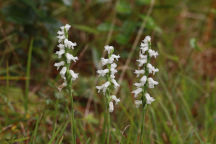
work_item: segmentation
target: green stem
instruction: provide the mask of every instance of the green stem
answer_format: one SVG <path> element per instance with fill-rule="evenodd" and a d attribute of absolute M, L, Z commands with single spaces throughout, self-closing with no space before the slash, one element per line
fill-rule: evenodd
<path fill-rule="evenodd" d="M 75 125 L 74 112 L 74 108 L 73 99 L 72 90 L 69 86 L 68 90 L 69 89 L 71 104 L 71 118 L 72 122 L 71 125 L 72 139 L 73 144 L 76 144 L 76 132 Z"/>
<path fill-rule="evenodd" d="M 142 144 L 143 141 L 144 143 L 144 131 L 145 117 L 145 107 L 147 106 L 144 105 L 142 110 L 142 114 L 141 127 L 141 131 L 140 140 L 140 144 Z"/>
<path fill-rule="evenodd" d="M 106 136 L 105 138 L 106 134 L 107 122 L 107 99 L 108 98 L 104 97 L 105 106 L 104 119 L 103 129 L 102 142 L 104 144 L 105 142 Z"/>
<path fill-rule="evenodd" d="M 107 120 L 108 118 L 107 123 L 107 144 L 109 144 L 110 134 L 110 113 L 108 109 L 107 112 L 107 116 L 108 114 Z"/>
<path fill-rule="evenodd" d="M 109 101 L 108 97 L 109 99 L 109 95 L 107 92 L 105 98 L 105 103 L 106 109 L 104 119 L 105 119 L 105 123 L 106 135 L 105 140 L 106 138 L 106 144 L 109 144 L 110 132 L 110 120 L 109 105 Z"/>

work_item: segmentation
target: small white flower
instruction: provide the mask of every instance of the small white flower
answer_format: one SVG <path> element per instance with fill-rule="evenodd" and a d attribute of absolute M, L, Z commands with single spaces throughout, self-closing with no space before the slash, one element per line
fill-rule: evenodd
<path fill-rule="evenodd" d="M 139 62 L 139 65 L 137 66 L 141 67 L 145 64 L 147 63 L 147 55 L 144 55 L 140 54 L 140 58 L 136 61 Z"/>
<path fill-rule="evenodd" d="M 114 74 L 117 73 L 116 67 L 118 66 L 114 63 L 112 63 L 111 66 L 110 70 L 111 72 L 111 76 L 114 76 L 114 79 L 115 77 Z"/>
<path fill-rule="evenodd" d="M 109 69 L 106 69 L 102 70 L 97 70 L 97 72 L 99 75 L 100 76 L 105 76 L 109 71 Z"/>
<path fill-rule="evenodd" d="M 71 26 L 68 24 L 66 24 L 64 28 L 66 29 L 67 32 L 69 30 Z"/>
<path fill-rule="evenodd" d="M 71 26 L 68 24 L 64 25 L 66 26 L 61 26 L 60 28 L 63 32 L 65 28 L 66 32 L 67 31 L 69 30 Z"/>
<path fill-rule="evenodd" d="M 58 55 L 58 59 L 59 57 L 60 59 L 65 52 L 65 50 L 63 49 L 58 50 L 60 51 L 56 51 L 56 54 Z"/>
<path fill-rule="evenodd" d="M 151 57 L 157 58 L 156 57 L 158 56 L 158 52 L 155 51 L 151 49 L 149 49 L 148 52 L 150 56 Z"/>
<path fill-rule="evenodd" d="M 139 76 L 140 75 L 145 73 L 145 71 L 143 70 L 135 70 L 135 72 L 134 72 L 137 76 L 138 78 Z"/>
<path fill-rule="evenodd" d="M 137 87 L 141 87 L 144 86 L 144 83 L 135 83 L 133 84 Z"/>
<path fill-rule="evenodd" d="M 143 39 L 144 43 L 152 42 L 151 41 L 151 37 L 150 36 L 146 36 L 144 40 Z"/>
<path fill-rule="evenodd" d="M 142 42 L 140 46 L 142 48 L 147 48 L 148 51 L 148 46 L 149 48 L 148 43 L 146 43 Z"/>
<path fill-rule="evenodd" d="M 151 104 L 155 99 L 152 97 L 147 93 L 145 95 L 146 99 L 146 103 L 149 104 Z"/>
<path fill-rule="evenodd" d="M 113 60 L 116 59 L 118 62 L 118 59 L 121 57 L 118 55 L 112 54 L 109 60 L 110 65 L 112 62 L 113 64 Z"/>
<path fill-rule="evenodd" d="M 101 58 L 102 66 L 107 65 L 109 63 L 109 59 Z"/>
<path fill-rule="evenodd" d="M 63 62 L 65 61 L 60 61 L 62 62 L 55 63 L 54 66 L 57 67 L 57 70 L 66 63 Z"/>
<path fill-rule="evenodd" d="M 64 31 L 58 31 L 57 34 L 60 35 L 64 35 Z"/>
<path fill-rule="evenodd" d="M 142 103 L 142 101 L 140 100 L 135 100 L 135 102 L 136 108 L 140 108 L 139 107 Z"/>
<path fill-rule="evenodd" d="M 113 112 L 114 110 L 114 106 L 112 101 L 110 102 L 109 103 L 109 112 Z"/>
<path fill-rule="evenodd" d="M 115 69 L 117 66 L 117 64 L 116 63 L 112 63 L 111 66 L 111 68 Z"/>
<path fill-rule="evenodd" d="M 63 44 L 58 44 L 57 47 L 59 47 L 60 50 L 65 48 Z"/>
<path fill-rule="evenodd" d="M 131 92 L 135 94 L 134 95 L 135 98 L 139 96 L 137 95 L 142 92 L 142 88 L 138 88 L 135 90 Z"/>
<path fill-rule="evenodd" d="M 74 56 L 68 53 L 66 53 L 67 63 L 70 63 L 71 61 L 71 60 L 75 62 L 76 62 L 77 59 L 78 61 L 78 57 L 74 57 Z"/>
<path fill-rule="evenodd" d="M 101 89 L 105 95 L 106 90 L 110 84 L 109 80 L 108 82 L 107 82 L 100 86 L 96 86 L 97 90 L 98 88 L 98 93 L 99 93 Z"/>
<path fill-rule="evenodd" d="M 146 62 L 147 64 L 147 60 L 145 59 L 138 59 L 137 62 L 139 62 L 139 65 L 137 66 L 142 67 Z"/>
<path fill-rule="evenodd" d="M 72 80 L 76 80 L 78 77 L 78 73 L 74 73 L 74 72 L 75 71 L 71 70 L 69 71 L 72 77 Z"/>
<path fill-rule="evenodd" d="M 140 80 L 141 83 L 145 84 L 147 80 L 147 76 L 144 75 Z"/>
<path fill-rule="evenodd" d="M 146 59 L 147 61 L 147 55 L 143 55 L 141 52 L 139 56 L 141 60 L 142 59 Z"/>
<path fill-rule="evenodd" d="M 149 88 L 154 88 L 155 85 L 158 85 L 158 82 L 153 80 L 152 78 L 148 78 L 148 84 Z"/>
<path fill-rule="evenodd" d="M 117 80 L 113 79 L 111 80 L 114 85 L 115 88 L 120 86 L 119 85 L 116 81 Z"/>
<path fill-rule="evenodd" d="M 104 47 L 105 49 L 108 53 L 108 54 L 112 54 L 111 53 L 114 49 L 114 47 L 112 46 L 107 45 Z"/>
<path fill-rule="evenodd" d="M 120 99 L 118 99 L 115 95 L 113 95 L 111 96 L 112 100 L 114 100 L 117 105 L 120 101 Z"/>
<path fill-rule="evenodd" d="M 148 49 L 148 47 L 142 47 L 140 48 L 142 53 L 145 53 Z"/>
<path fill-rule="evenodd" d="M 111 79 L 115 79 L 115 76 L 112 72 L 110 76 Z"/>
<path fill-rule="evenodd" d="M 149 63 L 148 62 L 147 66 L 149 73 L 152 73 L 153 75 L 160 70 L 157 68 L 156 68 Z"/>
<path fill-rule="evenodd" d="M 67 70 L 67 68 L 65 67 L 63 67 L 60 72 L 61 77 L 64 79 L 65 79 L 65 74 Z"/>
<path fill-rule="evenodd" d="M 149 47 L 148 43 L 142 42 L 140 46 L 140 50 L 141 54 L 145 54 L 145 52 L 149 50 Z"/>
<path fill-rule="evenodd" d="M 70 50 L 70 48 L 73 49 L 74 49 L 74 48 L 77 44 L 72 42 L 67 39 L 65 39 L 64 42 L 65 47 L 69 48 Z"/>
<path fill-rule="evenodd" d="M 110 70 L 112 75 L 113 73 L 113 75 L 118 72 L 117 71 L 115 68 L 111 68 Z"/>
<path fill-rule="evenodd" d="M 65 36 L 63 35 L 58 35 L 60 36 L 57 36 L 59 44 L 61 42 L 65 39 Z"/>

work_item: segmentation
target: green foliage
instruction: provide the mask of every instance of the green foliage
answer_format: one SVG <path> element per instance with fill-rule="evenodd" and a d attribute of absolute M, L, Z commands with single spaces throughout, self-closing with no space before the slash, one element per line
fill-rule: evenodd
<path fill-rule="evenodd" d="M 203 143 L 208 144 L 216 144 L 215 108 L 216 96 L 216 86 L 215 75 L 208 75 L 209 70 L 214 73 L 215 55 L 214 20 L 210 21 L 211 15 L 215 16 L 215 9 L 212 4 L 212 0 L 183 1 L 171 0 L 155 1 L 152 11 L 148 17 L 151 0 L 118 0 L 114 1 L 104 0 L 6 0 L 0 2 L 0 15 L 1 19 L 0 38 L 0 144 L 15 143 L 55 144 L 66 143 L 71 143 L 71 121 L 69 111 L 71 102 L 69 95 L 58 90 L 61 80 L 53 66 L 56 56 L 52 53 L 56 52 L 56 30 L 63 24 L 68 23 L 72 25 L 69 39 L 79 44 L 75 51 L 80 58 L 78 62 L 71 66 L 79 75 L 79 79 L 73 83 L 74 95 L 74 102 L 76 123 L 77 143 L 88 144 L 102 144 L 103 138 L 104 109 L 103 100 L 94 87 L 99 83 L 95 71 L 101 67 L 98 63 L 100 58 L 103 54 L 104 43 L 113 45 L 121 56 L 119 63 L 117 78 L 118 79 L 131 52 L 133 56 L 129 64 L 119 91 L 117 95 L 121 99 L 121 103 L 116 107 L 115 112 L 111 114 L 111 130 L 110 143 L 133 144 L 139 143 L 141 114 L 139 109 L 135 108 L 134 101 L 131 91 L 134 88 L 132 84 L 136 78 L 133 73 L 138 55 L 138 45 L 133 52 L 131 48 L 136 38 L 142 22 L 146 22 L 141 38 L 138 43 L 147 35 L 152 35 L 152 48 L 159 51 L 158 60 L 154 62 L 160 70 L 156 78 L 159 82 L 159 87 L 149 92 L 157 100 L 147 107 L 144 136 L 145 143 L 166 144 L 182 144 L 186 143 L 197 144 Z M 28 113 L 25 114 L 24 103 L 25 90 L 28 96 Z M 31 54 L 29 50 L 31 38 L 34 38 Z M 204 37 L 208 37 L 207 42 Z"/>
<path fill-rule="evenodd" d="M 117 2 L 117 4 L 116 9 L 117 13 L 122 14 L 126 14 L 126 15 L 131 13 L 131 6 L 130 5 L 127 1 L 121 0 Z"/>

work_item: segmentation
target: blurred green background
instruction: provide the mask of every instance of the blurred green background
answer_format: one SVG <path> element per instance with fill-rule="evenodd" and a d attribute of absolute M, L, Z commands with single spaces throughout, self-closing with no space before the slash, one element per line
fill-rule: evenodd
<path fill-rule="evenodd" d="M 137 67 L 136 61 L 141 40 L 147 35 L 152 36 L 152 49 L 159 51 L 159 57 L 153 62 L 160 70 L 155 79 L 159 81 L 159 86 L 149 93 L 157 100 L 147 108 L 145 124 L 145 144 L 216 144 L 216 138 L 216 38 L 216 0 L 211 0 L 1 0 L 0 5 L 0 144 L 15 143 L 33 143 L 37 144 L 56 143 L 71 144 L 70 124 L 68 120 L 70 116 L 67 110 L 67 104 L 69 107 L 69 96 L 57 90 L 62 81 L 53 65 L 57 58 L 54 53 L 57 49 L 56 33 L 61 26 L 67 23 L 72 26 L 69 32 L 69 39 L 78 44 L 74 52 L 79 56 L 79 61 L 70 67 L 79 73 L 79 79 L 74 82 L 73 87 L 76 93 L 74 97 L 75 105 L 75 116 L 77 120 L 77 143 L 84 144 L 88 143 L 101 144 L 101 137 L 104 112 L 103 108 L 102 95 L 97 93 L 95 87 L 101 80 L 97 78 L 96 71 L 99 67 L 100 58 L 103 54 L 104 45 L 109 44 L 114 46 L 117 54 L 121 56 L 119 63 L 117 78 L 121 80 L 121 86 L 116 96 L 121 98 L 120 104 L 111 115 L 112 121 L 112 127 L 111 144 L 119 143 L 124 144 L 135 144 L 140 132 L 138 128 L 141 118 L 141 109 L 135 109 L 134 99 L 131 93 L 134 88 L 133 84 L 136 80 L 133 72 Z M 26 113 L 24 107 L 29 108 Z M 28 97 L 28 101 L 24 100 Z"/>

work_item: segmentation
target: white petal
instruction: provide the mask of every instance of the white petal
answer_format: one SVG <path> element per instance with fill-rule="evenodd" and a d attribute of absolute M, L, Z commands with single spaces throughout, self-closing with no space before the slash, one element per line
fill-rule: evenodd
<path fill-rule="evenodd" d="M 58 44 L 57 47 L 59 47 L 60 51 L 62 49 L 64 49 L 64 45 L 62 44 Z"/>
<path fill-rule="evenodd" d="M 69 48 L 70 50 L 70 48 L 73 49 L 74 49 L 74 48 L 77 44 L 72 42 L 67 39 L 65 39 L 64 42 L 65 47 Z"/>
<path fill-rule="evenodd" d="M 157 58 L 156 57 L 158 56 L 158 52 L 155 51 L 151 49 L 149 49 L 148 52 L 150 56 L 151 57 Z"/>
<path fill-rule="evenodd" d="M 135 94 L 134 95 L 135 98 L 139 96 L 137 95 L 142 92 L 142 88 L 138 88 L 135 90 L 131 92 Z"/>
<path fill-rule="evenodd" d="M 65 28 L 67 32 L 69 30 L 71 26 L 68 24 L 67 25 L 66 23 Z"/>
<path fill-rule="evenodd" d="M 140 47 L 142 53 L 145 53 L 148 49 L 148 47 Z"/>
<path fill-rule="evenodd" d="M 141 87 L 145 85 L 142 83 L 135 83 L 133 84 L 137 87 Z"/>
<path fill-rule="evenodd" d="M 76 80 L 78 77 L 78 73 L 76 73 L 72 70 L 69 71 L 72 77 L 72 80 Z"/>
<path fill-rule="evenodd" d="M 111 80 L 114 85 L 115 88 L 120 86 L 119 85 L 116 81 L 117 80 L 113 79 Z"/>
<path fill-rule="evenodd" d="M 140 80 L 141 83 L 145 84 L 147 79 L 148 78 L 144 75 Z"/>
<path fill-rule="evenodd" d="M 135 72 L 134 72 L 137 76 L 138 78 L 140 74 L 144 74 L 146 72 L 143 70 L 135 70 Z"/>
<path fill-rule="evenodd" d="M 135 100 L 136 109 L 137 108 L 142 104 L 142 101 L 140 100 Z"/>
<path fill-rule="evenodd" d="M 97 90 L 98 88 L 98 93 L 99 93 L 101 89 L 105 95 L 105 93 L 107 88 L 109 87 L 110 83 L 111 82 L 107 82 L 105 83 L 104 84 L 100 86 L 96 86 Z"/>
<path fill-rule="evenodd" d="M 108 54 L 112 54 L 111 53 L 114 49 L 114 47 L 112 46 L 107 45 L 104 47 L 105 49 L 108 53 Z"/>
<path fill-rule="evenodd" d="M 120 57 L 120 55 L 118 55 L 112 54 L 110 58 L 110 59 L 116 59 L 118 62 L 118 60 Z M 114 60 L 110 60 L 112 61 Z M 113 62 L 109 62 L 111 63 Z"/>
<path fill-rule="evenodd" d="M 65 61 L 60 61 L 62 62 L 55 63 L 54 66 L 57 67 L 57 70 L 66 63 L 63 62 Z"/>
<path fill-rule="evenodd" d="M 147 43 L 151 41 L 151 37 L 150 36 L 146 36 L 144 40 L 143 39 L 144 43 Z"/>
<path fill-rule="evenodd" d="M 102 66 L 107 65 L 109 63 L 109 59 L 101 58 Z"/>
<path fill-rule="evenodd" d="M 65 79 L 65 74 L 67 70 L 67 68 L 65 67 L 63 67 L 60 72 L 61 77 L 64 79 Z"/>
<path fill-rule="evenodd" d="M 148 62 L 147 66 L 149 73 L 152 73 L 153 75 L 160 70 L 156 68 L 149 63 Z"/>
<path fill-rule="evenodd" d="M 147 56 L 144 57 L 139 59 L 136 61 L 140 64 L 137 66 L 142 67 L 146 62 L 147 64 Z"/>
<path fill-rule="evenodd" d="M 61 42 L 65 39 L 65 36 L 63 35 L 58 35 L 60 36 L 57 36 L 59 44 Z"/>
<path fill-rule="evenodd" d="M 58 58 L 61 58 L 62 56 L 65 52 L 65 51 L 66 50 L 62 49 L 58 51 L 56 51 L 56 53 L 58 56 Z"/>
<path fill-rule="evenodd" d="M 61 30 L 56 33 L 59 35 L 64 35 L 64 31 Z"/>
<path fill-rule="evenodd" d="M 109 103 L 109 112 L 113 112 L 114 110 L 114 106 L 112 101 L 110 102 Z"/>
<path fill-rule="evenodd" d="M 145 95 L 146 99 L 146 103 L 149 104 L 150 104 L 154 101 L 156 100 L 147 93 Z"/>
<path fill-rule="evenodd" d="M 74 57 L 74 56 L 68 53 L 66 53 L 67 63 L 70 63 L 71 60 L 75 62 L 76 62 L 77 59 L 78 61 L 78 57 Z"/>
<path fill-rule="evenodd" d="M 155 85 L 158 85 L 158 82 L 153 80 L 152 78 L 148 78 L 148 84 L 149 88 L 154 88 Z"/>
<path fill-rule="evenodd" d="M 106 69 L 102 70 L 97 70 L 97 72 L 99 75 L 100 76 L 105 76 L 109 71 L 109 69 Z"/>
<path fill-rule="evenodd" d="M 112 63 L 111 65 L 112 66 L 110 67 L 115 69 L 117 66 L 117 64 L 116 63 Z"/>
<path fill-rule="evenodd" d="M 115 102 L 117 105 L 120 101 L 120 99 L 119 99 L 114 95 L 112 95 L 111 97 Z"/>

